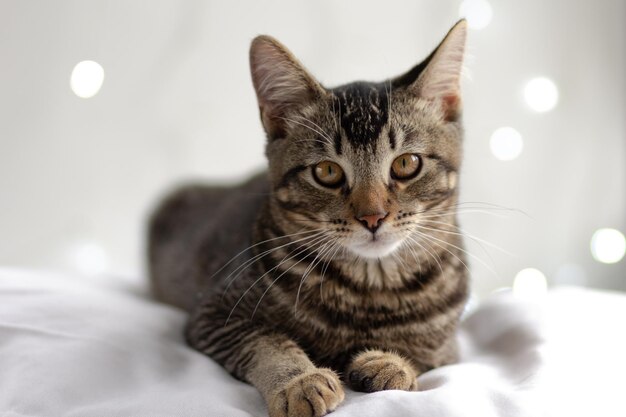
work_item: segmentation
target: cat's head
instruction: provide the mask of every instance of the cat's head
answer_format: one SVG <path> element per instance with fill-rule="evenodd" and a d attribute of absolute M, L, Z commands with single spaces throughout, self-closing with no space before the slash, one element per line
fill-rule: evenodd
<path fill-rule="evenodd" d="M 269 161 L 272 201 L 290 223 L 292 233 L 302 229 L 325 231 L 327 236 L 351 252 L 363 258 L 382 258 L 392 253 L 418 230 L 419 218 L 432 210 L 440 210 L 456 198 L 462 146 L 460 79 L 466 36 L 466 23 L 462 20 L 453 27 L 441 43 L 425 60 L 403 75 L 380 83 L 357 82 L 334 88 L 324 88 L 284 46 L 269 36 L 259 36 L 251 43 L 250 58 L 253 83 L 256 90 L 263 125 L 268 137 L 266 152 Z"/>

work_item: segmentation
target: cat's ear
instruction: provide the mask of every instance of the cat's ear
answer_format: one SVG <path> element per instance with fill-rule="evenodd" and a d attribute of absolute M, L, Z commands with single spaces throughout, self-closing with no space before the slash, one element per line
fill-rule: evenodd
<path fill-rule="evenodd" d="M 421 63 L 406 74 L 393 81 L 395 85 L 405 85 L 409 90 L 420 97 L 436 101 L 441 104 L 445 120 L 454 122 L 460 116 L 461 106 L 460 82 L 465 50 L 467 27 L 467 22 L 463 19 L 454 25 L 436 49 Z"/>
<path fill-rule="evenodd" d="M 269 36 L 263 35 L 255 38 L 252 42 L 250 50 L 250 64 L 252 78 L 257 97 L 263 124 L 270 139 L 284 136 L 285 115 L 286 111 L 305 104 L 324 94 L 324 89 L 306 70 L 290 51 L 275 39 Z"/>

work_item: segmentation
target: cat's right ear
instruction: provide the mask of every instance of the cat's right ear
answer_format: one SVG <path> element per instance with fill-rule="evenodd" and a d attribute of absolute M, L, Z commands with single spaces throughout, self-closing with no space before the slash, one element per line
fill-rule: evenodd
<path fill-rule="evenodd" d="M 271 36 L 262 35 L 255 38 L 252 42 L 250 50 L 250 64 L 252 79 L 256 93 L 263 125 L 270 139 L 284 137 L 285 120 L 287 111 L 303 105 L 323 95 L 325 90 L 306 70 L 290 51 Z"/>

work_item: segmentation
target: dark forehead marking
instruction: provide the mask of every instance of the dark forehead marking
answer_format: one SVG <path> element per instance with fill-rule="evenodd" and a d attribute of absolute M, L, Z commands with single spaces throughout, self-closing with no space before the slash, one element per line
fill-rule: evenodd
<path fill-rule="evenodd" d="M 375 141 L 378 137 L 383 127 L 388 122 L 388 106 L 389 100 L 388 91 L 389 85 L 381 83 L 356 82 L 329 90 L 333 93 L 337 106 L 341 125 L 349 141 L 356 146 L 363 147 L 371 146 L 375 148 Z"/>
<path fill-rule="evenodd" d="M 396 143 L 395 132 L 391 126 L 390 126 L 388 131 L 389 141 L 391 149 L 395 149 L 396 145 Z"/>
<path fill-rule="evenodd" d="M 337 155 L 341 155 L 342 154 L 342 150 L 341 133 L 338 131 L 336 131 L 334 137 L 334 145 L 335 151 Z"/>

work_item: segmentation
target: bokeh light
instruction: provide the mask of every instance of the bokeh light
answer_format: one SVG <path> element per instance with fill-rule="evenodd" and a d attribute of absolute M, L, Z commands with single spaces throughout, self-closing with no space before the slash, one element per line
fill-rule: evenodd
<path fill-rule="evenodd" d="M 546 112 L 553 109 L 558 102 L 558 90 L 556 84 L 551 80 L 545 77 L 537 77 L 528 81 L 524 89 L 524 96 L 527 103 L 532 110 L 539 112 Z"/>
<path fill-rule="evenodd" d="M 466 317 L 472 313 L 479 305 L 480 303 L 478 298 L 476 294 L 472 292 L 469 296 L 466 302 L 462 315 L 462 317 Z"/>
<path fill-rule="evenodd" d="M 480 30 L 486 27 L 490 22 L 493 16 L 493 11 L 491 6 L 487 0 L 464 0 L 459 7 L 459 15 L 467 20 L 468 26 L 472 29 Z"/>
<path fill-rule="evenodd" d="M 490 143 L 490 147 L 493 154 L 497 159 L 505 161 L 513 160 L 521 154 L 523 147 L 523 142 L 521 134 L 516 130 L 510 127 L 502 127 L 495 130 L 491 136 Z"/>
<path fill-rule="evenodd" d="M 70 82 L 71 89 L 78 97 L 85 98 L 89 98 L 94 96 L 98 93 L 102 86 L 104 78 L 104 70 L 102 66 L 96 62 L 92 61 L 81 61 L 74 68 L 71 75 Z"/>
<path fill-rule="evenodd" d="M 527 268 L 518 272 L 515 277 L 513 285 L 513 293 L 520 298 L 531 299 L 538 299 L 545 295 L 547 291 L 547 281 L 545 275 L 537 269 L 533 268 Z"/>
<path fill-rule="evenodd" d="M 626 240 L 623 234 L 619 230 L 608 228 L 604 228 L 596 231 L 591 238 L 591 251 L 595 260 L 602 263 L 610 264 L 619 262 L 624 256 L 626 252 Z"/>
<path fill-rule="evenodd" d="M 68 248 L 68 255 L 69 261 L 72 267 L 81 273 L 88 275 L 97 275 L 105 273 L 109 266 L 109 256 L 102 246 L 93 242 L 81 242 L 73 245 Z"/>

